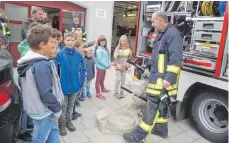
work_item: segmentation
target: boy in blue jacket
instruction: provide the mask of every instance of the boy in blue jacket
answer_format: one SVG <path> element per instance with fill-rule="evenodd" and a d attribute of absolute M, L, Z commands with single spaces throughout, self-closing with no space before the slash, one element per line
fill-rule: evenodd
<path fill-rule="evenodd" d="M 60 68 L 60 80 L 62 89 L 64 96 L 64 103 L 62 107 L 63 112 L 61 116 L 59 124 L 61 125 L 59 127 L 60 131 L 60 135 L 67 135 L 67 132 L 65 128 L 66 127 L 71 131 L 75 131 L 76 129 L 72 123 L 71 121 L 73 108 L 77 93 L 79 91 L 80 87 L 80 81 L 85 78 L 86 69 L 82 55 L 74 49 L 74 46 L 76 41 L 72 32 L 69 32 L 64 35 L 64 39 L 65 47 L 64 49 L 60 51 L 54 59 L 56 63 Z M 81 72 L 79 72 L 80 70 L 80 64 L 81 66 Z"/>
<path fill-rule="evenodd" d="M 29 30 L 27 37 L 27 42 L 32 49 L 26 53 L 25 56 L 18 60 L 18 72 L 21 78 L 21 85 L 23 100 L 23 104 L 24 108 L 27 113 L 34 121 L 34 128 L 32 138 L 32 143 L 51 142 L 55 143 L 60 142 L 59 137 L 58 119 L 59 119 L 62 112 L 61 107 L 63 100 L 63 95 L 59 86 L 56 86 L 57 76 L 53 76 L 57 74 L 57 72 L 52 66 L 49 60 L 46 55 L 52 51 L 52 37 L 51 28 L 46 26 L 38 25 Z"/>

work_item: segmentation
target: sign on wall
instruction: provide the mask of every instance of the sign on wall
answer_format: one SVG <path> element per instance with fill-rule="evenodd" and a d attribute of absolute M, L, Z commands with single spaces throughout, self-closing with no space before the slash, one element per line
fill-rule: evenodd
<path fill-rule="evenodd" d="M 103 18 L 105 19 L 106 17 L 106 10 L 104 9 L 96 9 L 96 17 Z"/>

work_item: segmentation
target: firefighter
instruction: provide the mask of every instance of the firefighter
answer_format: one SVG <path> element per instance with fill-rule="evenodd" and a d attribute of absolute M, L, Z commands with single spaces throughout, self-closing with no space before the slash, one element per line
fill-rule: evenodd
<path fill-rule="evenodd" d="M 73 24 L 70 24 L 67 29 L 66 28 L 64 32 L 66 33 L 67 32 L 73 31 L 72 32 L 76 30 L 81 31 L 82 32 L 83 40 L 85 43 L 86 41 L 86 34 L 85 30 L 83 26 L 80 26 L 79 15 L 73 15 Z"/>
<path fill-rule="evenodd" d="M 6 23 L 5 22 L 6 17 L 5 16 L 5 10 L 1 8 L 0 9 L 0 30 L 3 36 L 5 36 L 8 40 L 11 35 L 11 33 Z"/>
<path fill-rule="evenodd" d="M 159 32 L 155 41 L 155 43 L 152 49 L 152 53 L 151 70 L 150 74 L 149 81 L 146 88 L 145 93 L 148 99 L 144 110 L 144 114 L 142 119 L 139 125 L 130 133 L 126 133 L 123 135 L 124 139 L 130 142 L 143 142 L 148 134 L 153 133 L 160 136 L 165 138 L 168 137 L 168 118 L 169 114 L 168 110 L 169 98 L 176 96 L 180 71 L 182 60 L 182 39 L 178 30 L 169 23 L 167 15 L 163 12 L 155 12 L 152 16 L 152 26 Z"/>

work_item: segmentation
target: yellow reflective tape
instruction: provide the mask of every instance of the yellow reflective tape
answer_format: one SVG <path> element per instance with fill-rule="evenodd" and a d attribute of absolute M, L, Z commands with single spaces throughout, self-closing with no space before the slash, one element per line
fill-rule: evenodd
<path fill-rule="evenodd" d="M 151 126 L 147 124 L 143 121 L 141 120 L 140 124 L 139 125 L 140 129 L 141 128 L 147 132 L 149 132 L 151 130 Z"/>
<path fill-rule="evenodd" d="M 151 89 L 149 88 L 148 88 L 144 91 L 147 93 L 154 95 L 160 95 L 160 91 Z"/>
<path fill-rule="evenodd" d="M 177 82 L 176 84 L 169 86 L 171 87 L 166 88 L 166 90 L 170 90 L 177 89 Z"/>
<path fill-rule="evenodd" d="M 3 35 L 6 35 L 6 30 L 4 25 L 2 23 L 2 31 Z"/>
<path fill-rule="evenodd" d="M 82 38 L 84 42 L 85 40 L 86 42 L 86 38 Z"/>
<path fill-rule="evenodd" d="M 162 89 L 162 85 L 152 84 L 153 83 L 148 83 L 147 87 L 153 89 L 157 89 L 161 90 Z"/>
<path fill-rule="evenodd" d="M 168 119 L 164 119 L 163 117 L 158 117 L 158 120 L 157 118 L 156 123 L 161 124 L 169 122 L 168 121 Z"/>
<path fill-rule="evenodd" d="M 164 73 L 164 59 L 165 55 L 163 54 L 159 54 L 158 57 L 158 72 L 160 73 Z"/>
<path fill-rule="evenodd" d="M 86 31 L 85 33 L 84 31 L 83 36 L 86 35 Z"/>
<path fill-rule="evenodd" d="M 170 96 L 171 96 L 177 95 L 177 89 L 174 90 L 168 92 L 169 97 Z"/>
<path fill-rule="evenodd" d="M 163 79 L 161 78 L 157 78 L 156 84 L 160 86 L 164 85 L 163 84 Z"/>
<path fill-rule="evenodd" d="M 9 30 L 8 32 L 5 33 L 7 34 L 11 34 Z"/>
<path fill-rule="evenodd" d="M 65 31 L 66 32 L 68 32 L 67 28 Z"/>
<path fill-rule="evenodd" d="M 200 43 L 200 46 L 211 47 L 214 45 L 212 44 L 204 43 Z"/>
<path fill-rule="evenodd" d="M 168 65 L 167 68 L 168 73 L 169 72 L 176 73 L 176 74 L 180 71 L 180 67 L 173 65 Z"/>

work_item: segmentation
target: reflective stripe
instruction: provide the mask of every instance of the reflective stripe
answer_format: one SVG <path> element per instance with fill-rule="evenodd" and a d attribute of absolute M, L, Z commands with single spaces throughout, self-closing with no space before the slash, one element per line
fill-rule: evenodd
<path fill-rule="evenodd" d="M 176 89 L 177 88 L 177 84 L 175 84 L 165 89 L 169 91 L 170 90 Z M 177 83 L 177 82 L 176 81 L 176 83 Z"/>
<path fill-rule="evenodd" d="M 66 30 L 65 28 L 65 32 L 68 32 L 67 28 Z"/>
<path fill-rule="evenodd" d="M 147 132 L 149 132 L 151 130 L 151 126 L 147 124 L 143 121 L 141 119 L 140 125 L 139 123 L 140 128 L 141 128 Z"/>
<path fill-rule="evenodd" d="M 177 95 L 177 89 L 171 91 L 169 91 L 168 94 L 170 96 Z"/>
<path fill-rule="evenodd" d="M 160 86 L 164 85 L 163 84 L 163 79 L 161 78 L 157 78 L 156 84 Z"/>
<path fill-rule="evenodd" d="M 160 95 L 161 91 L 155 90 L 148 88 L 144 91 L 147 93 L 154 95 Z"/>
<path fill-rule="evenodd" d="M 158 54 L 158 72 L 160 73 L 164 73 L 164 59 L 165 55 L 163 54 Z"/>
<path fill-rule="evenodd" d="M 12 33 L 9 31 L 5 33 L 8 34 L 8 35 Z"/>
<path fill-rule="evenodd" d="M 82 38 L 83 41 L 86 41 L 86 38 Z"/>
<path fill-rule="evenodd" d="M 83 36 L 86 35 L 86 31 L 85 33 L 84 31 Z"/>
<path fill-rule="evenodd" d="M 161 90 L 162 89 L 162 85 L 152 84 L 153 83 L 148 83 L 147 87 L 153 89 L 157 89 Z"/>
<path fill-rule="evenodd" d="M 6 29 L 4 24 L 2 24 L 2 31 L 3 35 L 6 35 Z"/>
<path fill-rule="evenodd" d="M 169 72 L 176 73 L 176 74 L 180 71 L 180 67 L 173 65 L 167 65 L 167 70 L 165 70 Z"/>
<path fill-rule="evenodd" d="M 156 123 L 163 124 L 163 123 L 167 123 L 168 121 L 168 119 L 164 119 L 163 117 L 158 117 L 158 120 L 157 118 Z"/>

